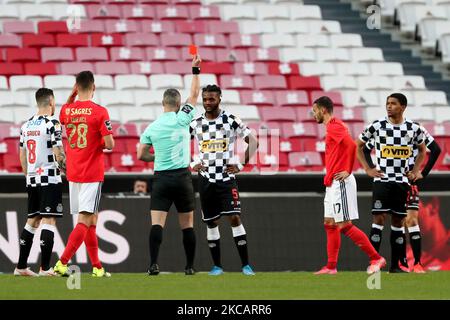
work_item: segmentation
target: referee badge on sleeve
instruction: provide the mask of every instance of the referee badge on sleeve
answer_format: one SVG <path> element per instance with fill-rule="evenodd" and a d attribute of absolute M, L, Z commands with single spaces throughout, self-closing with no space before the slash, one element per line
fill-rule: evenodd
<path fill-rule="evenodd" d="M 112 125 L 110 120 L 107 120 L 104 122 L 106 127 L 108 131 L 112 131 Z"/>
<path fill-rule="evenodd" d="M 187 104 L 185 105 L 184 105 L 181 111 L 187 113 L 185 114 L 189 114 L 193 109 L 193 107 Z"/>

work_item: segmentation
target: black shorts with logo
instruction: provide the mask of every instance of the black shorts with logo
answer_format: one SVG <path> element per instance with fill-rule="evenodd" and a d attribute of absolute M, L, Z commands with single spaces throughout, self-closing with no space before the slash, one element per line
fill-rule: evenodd
<path fill-rule="evenodd" d="M 56 184 L 50 184 L 46 186 L 32 186 L 27 187 L 28 197 L 28 218 L 32 218 L 39 215 L 45 217 L 63 217 L 62 192 L 62 183 Z"/>
<path fill-rule="evenodd" d="M 193 211 L 195 207 L 194 192 L 191 173 L 187 168 L 181 168 L 181 169 L 158 171 L 155 172 L 152 182 L 151 199 L 151 210 L 163 211 L 168 212 L 172 204 L 174 204 L 178 212 L 188 212 Z"/>
<path fill-rule="evenodd" d="M 407 210 L 419 210 L 419 200 L 420 202 L 419 191 L 418 186 L 414 184 L 411 184 L 407 196 Z"/>
<path fill-rule="evenodd" d="M 406 214 L 406 208 L 408 192 L 410 187 L 407 183 L 385 182 L 377 181 L 373 183 L 372 214 L 387 213 Z"/>
<path fill-rule="evenodd" d="M 232 179 L 228 181 L 223 181 L 219 180 L 213 183 L 203 176 L 199 175 L 199 191 L 202 209 L 202 220 L 205 222 L 217 220 L 222 215 L 236 215 L 241 213 L 241 206 L 237 183 L 235 179 Z"/>

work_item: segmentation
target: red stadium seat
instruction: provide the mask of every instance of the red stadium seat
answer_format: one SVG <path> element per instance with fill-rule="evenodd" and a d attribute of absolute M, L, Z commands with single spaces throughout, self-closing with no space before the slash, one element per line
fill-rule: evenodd
<path fill-rule="evenodd" d="M 5 140 L 3 139 L 11 137 L 16 138 L 20 136 L 20 133 L 21 125 L 19 125 L 12 123 L 0 123 L 0 141 Z"/>
<path fill-rule="evenodd" d="M 302 91 L 296 90 L 298 91 L 277 91 L 275 92 L 277 104 L 280 106 L 308 106 L 310 105 L 307 92 L 306 91 Z"/>
<path fill-rule="evenodd" d="M 86 10 L 87 16 L 90 19 L 120 19 L 121 17 L 121 11 L 119 6 L 113 5 L 88 5 L 90 6 L 86 6 Z"/>
<path fill-rule="evenodd" d="M 40 76 L 47 75 L 54 75 L 58 74 L 57 69 L 57 65 L 54 63 L 25 63 L 25 74 L 30 75 L 42 75 Z"/>
<path fill-rule="evenodd" d="M 293 152 L 289 154 L 289 166 L 294 167 L 298 170 L 302 171 L 307 169 L 318 170 L 322 169 L 323 163 L 321 156 L 318 152 Z"/>
<path fill-rule="evenodd" d="M 61 74 L 70 75 L 74 75 L 78 74 L 81 70 L 88 70 L 94 72 L 95 70 L 94 66 L 92 63 L 82 62 L 65 62 L 60 64 L 60 72 Z"/>
<path fill-rule="evenodd" d="M 280 60 L 279 53 L 278 49 L 274 48 L 267 48 L 269 49 L 263 48 L 250 48 L 248 51 L 250 61 L 258 62 L 265 62 L 278 61 Z"/>
<path fill-rule="evenodd" d="M 139 0 L 139 3 L 142 4 L 146 4 L 150 5 L 151 3 L 152 5 L 154 4 L 167 5 L 172 2 L 169 0 Z"/>
<path fill-rule="evenodd" d="M 142 21 L 141 26 L 142 31 L 145 33 L 147 32 L 152 33 L 166 33 L 175 32 L 175 26 L 174 22 L 170 21 Z"/>
<path fill-rule="evenodd" d="M 193 20 L 221 20 L 220 12 L 218 7 L 216 6 L 193 6 L 189 8 L 190 14 L 190 18 Z"/>
<path fill-rule="evenodd" d="M 17 35 L 13 34 L 0 34 L 0 47 L 21 47 L 22 44 L 21 37 Z"/>
<path fill-rule="evenodd" d="M 160 45 L 158 36 L 154 34 L 142 33 L 127 33 L 124 37 L 124 44 L 128 47 L 152 47 L 152 46 L 156 47 Z"/>
<path fill-rule="evenodd" d="M 76 31 L 79 33 L 104 33 L 105 29 L 104 22 L 99 20 L 84 20 L 84 19 L 80 21 L 80 29 Z"/>
<path fill-rule="evenodd" d="M 154 19 L 156 15 L 155 8 L 150 5 L 125 5 L 121 7 L 122 11 L 122 17 L 125 19 L 130 20 L 134 19 L 135 20 L 147 19 L 146 20 L 150 19 Z"/>
<path fill-rule="evenodd" d="M 201 34 L 203 34 L 208 32 L 208 26 L 206 22 L 202 21 L 178 21 L 175 26 L 177 34 L 178 33 Z"/>
<path fill-rule="evenodd" d="M 209 21 L 207 22 L 208 28 L 208 32 L 212 34 L 237 34 L 240 32 L 238 23 L 234 21 Z"/>
<path fill-rule="evenodd" d="M 11 75 L 19 75 L 24 74 L 24 69 L 22 64 L 20 63 L 0 63 L 0 68 L 2 75 L 8 76 Z"/>
<path fill-rule="evenodd" d="M 259 37 L 256 35 L 249 35 L 235 34 L 231 34 L 229 37 L 230 44 L 231 48 L 259 48 L 260 46 Z"/>
<path fill-rule="evenodd" d="M 72 49 L 68 48 L 57 48 L 59 47 L 52 48 L 46 47 L 48 48 L 42 48 L 41 51 L 41 57 L 43 62 L 49 62 L 47 61 L 58 62 L 66 62 L 73 61 L 74 57 Z"/>
<path fill-rule="evenodd" d="M 254 77 L 255 88 L 261 90 L 278 89 L 287 89 L 287 85 L 286 80 L 284 76 L 278 76 L 274 75 L 270 76 L 258 75 Z"/>
<path fill-rule="evenodd" d="M 239 63 L 235 63 L 234 68 L 236 76 L 237 75 L 267 75 L 268 73 L 268 68 L 267 64 L 260 62 L 237 62 Z"/>
<path fill-rule="evenodd" d="M 9 62 L 23 62 L 36 61 L 40 61 L 39 51 L 37 49 L 33 48 L 7 48 L 6 51 L 6 61 Z M 3 75 L 3 70 L 0 71 Z"/>
<path fill-rule="evenodd" d="M 142 48 L 132 47 L 129 48 L 125 47 L 117 48 L 119 47 L 115 47 L 110 49 L 110 56 L 112 61 L 142 61 L 146 60 L 145 58 L 144 51 Z"/>
<path fill-rule="evenodd" d="M 113 126 L 113 131 L 114 137 L 139 137 L 138 129 L 135 123 L 126 123 L 124 124 L 120 124 Z"/>
<path fill-rule="evenodd" d="M 332 100 L 334 105 L 337 106 L 342 106 L 343 104 L 342 96 L 340 92 L 334 91 L 329 92 L 323 91 L 312 91 L 311 94 L 311 102 L 315 101 L 317 99 L 322 96 L 327 96 Z"/>
<path fill-rule="evenodd" d="M 214 74 L 218 75 L 229 74 L 227 75 L 233 74 L 233 67 L 231 63 L 225 62 L 203 62 L 201 68 L 202 66 L 202 73 L 209 74 Z"/>
<path fill-rule="evenodd" d="M 299 75 L 300 73 L 298 64 L 294 63 L 284 63 L 274 62 L 270 62 L 266 65 L 268 65 L 268 73 L 272 75 Z"/>
<path fill-rule="evenodd" d="M 313 113 L 311 108 L 309 107 L 302 107 L 300 108 L 296 108 L 296 111 L 297 121 L 302 122 L 316 122 L 315 118 L 313 117 Z"/>
<path fill-rule="evenodd" d="M 90 48 L 78 48 L 76 49 L 76 53 L 77 61 L 81 61 L 79 62 L 86 61 L 90 62 L 103 61 L 107 61 L 109 60 L 108 56 L 108 52 L 106 48 L 94 48 L 88 47 Z"/>
<path fill-rule="evenodd" d="M 124 62 L 96 62 L 95 65 L 96 74 L 114 75 L 125 74 L 129 74 L 130 70 L 128 64 Z"/>
<path fill-rule="evenodd" d="M 356 107 L 352 108 L 343 108 L 342 110 L 342 114 L 340 115 L 340 119 L 348 123 L 349 122 L 359 122 L 364 123 L 364 109 L 360 107 Z"/>
<path fill-rule="evenodd" d="M 288 79 L 288 85 L 289 89 L 298 90 L 296 89 L 313 90 L 321 90 L 320 78 L 315 76 L 308 77 L 294 76 L 290 76 Z"/>
<path fill-rule="evenodd" d="M 311 151 L 315 152 L 324 153 L 325 151 L 325 142 L 324 140 L 320 140 L 316 138 L 312 139 L 306 138 L 308 139 L 302 139 L 301 143 L 302 141 L 301 151 Z"/>
<path fill-rule="evenodd" d="M 272 106 L 275 104 L 275 100 L 274 95 L 271 91 L 256 91 L 250 90 L 252 91 L 240 91 L 241 103 L 250 105 L 265 106 Z"/>
<path fill-rule="evenodd" d="M 117 5 L 121 7 L 124 6 L 137 4 L 136 3 L 139 1 L 135 0 L 104 0 L 104 3 L 110 5 Z"/>
<path fill-rule="evenodd" d="M 252 132 L 258 136 L 280 136 L 281 134 L 281 124 L 277 122 L 251 122 L 247 123 L 247 125 L 252 131 Z"/>
<path fill-rule="evenodd" d="M 49 33 L 52 34 L 64 33 L 68 33 L 67 23 L 64 21 L 40 21 L 42 22 L 38 22 L 38 33 L 41 34 Z"/>
<path fill-rule="evenodd" d="M 18 172 L 22 172 L 18 154 L 14 154 L 8 153 L 3 155 L 3 164 L 5 169 L 9 172 L 13 173 Z"/>
<path fill-rule="evenodd" d="M 145 162 L 138 160 L 137 160 L 135 151 L 132 153 L 121 153 L 123 154 L 113 153 L 111 156 L 111 165 L 115 168 L 120 170 L 118 171 L 127 171 L 132 167 L 137 167 L 141 168 L 145 167 Z"/>
<path fill-rule="evenodd" d="M 119 34 L 115 33 L 117 34 L 92 34 L 91 37 L 91 46 L 94 47 L 112 47 L 123 46 L 123 34 Z"/>
<path fill-rule="evenodd" d="M 202 3 L 201 0 L 173 0 L 169 2 L 174 5 L 180 5 L 192 7 L 193 6 L 197 6 L 201 4 Z"/>
<path fill-rule="evenodd" d="M 192 69 L 191 65 L 190 65 L 185 62 L 172 61 L 168 62 L 164 62 L 164 67 L 165 73 L 170 74 L 179 74 L 183 75 L 192 73 Z M 202 72 L 203 70 L 203 65 L 202 67 Z"/>
<path fill-rule="evenodd" d="M 366 126 L 364 123 L 352 123 L 349 125 L 349 129 L 351 129 L 351 134 L 354 139 L 358 138 L 359 136 L 364 130 Z"/>
<path fill-rule="evenodd" d="M 201 47 L 218 48 L 226 48 L 227 46 L 227 42 L 225 36 L 221 34 L 197 34 L 195 35 L 194 36 L 194 43 L 199 46 Z"/>
<path fill-rule="evenodd" d="M 147 62 L 131 62 L 130 65 L 130 69 L 132 74 L 143 74 L 147 75 L 154 74 L 162 74 L 166 73 L 163 67 L 163 63 L 157 62 L 149 62 L 145 61 Z"/>
<path fill-rule="evenodd" d="M 178 49 L 176 48 L 170 48 L 160 47 L 158 48 L 146 48 L 146 55 L 148 60 L 153 61 L 179 61 L 180 59 L 180 54 Z"/>
<path fill-rule="evenodd" d="M 246 49 L 217 49 L 216 52 L 215 50 L 216 54 L 217 61 L 221 61 L 240 62 L 248 62 L 249 60 L 248 54 Z"/>
<path fill-rule="evenodd" d="M 298 122 L 294 123 L 286 123 L 282 124 L 282 133 L 284 138 L 301 137 L 317 137 L 317 125 L 312 123 L 302 122 Z"/>
<path fill-rule="evenodd" d="M 295 122 L 296 118 L 295 109 L 290 107 L 263 107 L 259 108 L 261 119 L 264 121 L 269 121 L 290 122 Z"/>
<path fill-rule="evenodd" d="M 280 138 L 280 152 L 298 152 L 303 151 L 302 148 L 302 139 L 300 138 L 290 138 L 288 139 L 284 138 Z"/>
<path fill-rule="evenodd" d="M 72 48 L 81 47 L 85 47 L 89 46 L 89 39 L 88 35 L 84 34 L 57 34 L 56 37 L 56 43 L 58 47 L 74 47 Z M 47 46 L 50 47 L 52 46 Z"/>
<path fill-rule="evenodd" d="M 158 6 L 160 5 L 156 6 L 156 15 L 159 20 L 185 20 L 189 19 L 189 15 L 188 8 L 185 6 Z"/>
<path fill-rule="evenodd" d="M 22 35 L 23 47 L 52 47 L 56 46 L 55 38 L 54 35 L 48 34 L 26 34 Z"/>
<path fill-rule="evenodd" d="M 160 38 L 161 44 L 161 46 L 166 47 L 181 47 L 192 44 L 192 39 L 191 35 L 187 34 L 179 33 L 171 33 L 169 34 L 161 34 Z"/>
<path fill-rule="evenodd" d="M 105 29 L 106 33 L 110 34 L 117 33 L 123 33 L 140 32 L 141 30 L 141 25 L 142 24 L 137 21 L 131 20 L 106 20 L 105 23 Z"/>
<path fill-rule="evenodd" d="M 7 21 L 3 22 L 3 33 L 8 34 L 32 34 L 36 33 L 34 23 L 33 21 L 20 21 L 14 20 L 16 21 Z"/>
<path fill-rule="evenodd" d="M 223 89 L 252 89 L 254 88 L 253 79 L 249 76 L 242 76 L 226 75 L 222 75 L 220 78 L 220 84 Z"/>

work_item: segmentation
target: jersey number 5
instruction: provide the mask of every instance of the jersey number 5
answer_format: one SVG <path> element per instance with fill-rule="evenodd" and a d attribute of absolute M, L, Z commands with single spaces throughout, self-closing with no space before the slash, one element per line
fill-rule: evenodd
<path fill-rule="evenodd" d="M 68 123 L 67 128 L 72 130 L 68 138 L 68 140 L 70 148 L 74 148 L 76 147 L 80 149 L 86 148 L 87 144 L 88 125 L 83 123 L 78 124 L 78 126 L 74 124 L 69 124 Z M 77 134 L 77 139 L 76 143 L 72 143 L 72 140 L 75 134 L 76 132 Z"/>

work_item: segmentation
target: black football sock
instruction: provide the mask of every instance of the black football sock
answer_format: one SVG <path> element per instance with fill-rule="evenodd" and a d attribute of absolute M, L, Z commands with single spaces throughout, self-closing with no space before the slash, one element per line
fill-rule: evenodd
<path fill-rule="evenodd" d="M 158 257 L 159 253 L 159 249 L 162 242 L 163 232 L 163 227 L 160 225 L 153 225 L 150 232 L 149 239 L 149 247 L 150 251 L 151 265 L 156 264 L 157 262 Z"/>
<path fill-rule="evenodd" d="M 195 233 L 193 228 L 187 228 L 182 230 L 183 234 L 183 243 L 186 256 L 186 269 L 191 268 L 193 268 L 196 246 L 196 238 Z"/>
<path fill-rule="evenodd" d="M 242 266 L 248 265 L 249 263 L 247 241 L 246 233 L 244 228 L 242 224 L 236 227 L 232 227 L 233 235 L 234 240 L 241 260 Z"/>
<path fill-rule="evenodd" d="M 41 266 L 42 270 L 47 271 L 50 267 L 50 261 L 53 249 L 54 241 L 54 232 L 55 228 L 53 225 L 43 224 L 40 238 L 41 256 Z"/>
<path fill-rule="evenodd" d="M 218 226 L 216 226 L 216 227 L 207 229 L 207 236 L 208 244 L 213 261 L 214 265 L 222 268 L 221 259 L 220 239 L 220 235 Z"/>
<path fill-rule="evenodd" d="M 417 225 L 418 226 L 409 227 L 408 229 L 409 233 L 410 243 L 413 253 L 415 261 L 414 260 L 414 265 L 415 265 L 421 262 L 421 234 L 419 226 Z"/>
<path fill-rule="evenodd" d="M 377 252 L 379 252 L 382 238 L 382 231 L 384 227 L 380 225 L 376 224 L 372 224 L 372 226 L 369 237 L 371 243 Z"/>
<path fill-rule="evenodd" d="M 23 269 L 27 268 L 27 262 L 31 248 L 33 243 L 33 239 L 36 229 L 31 226 L 27 224 L 26 224 L 21 234 L 20 239 L 20 249 L 19 260 L 17 266 L 18 269 Z"/>

